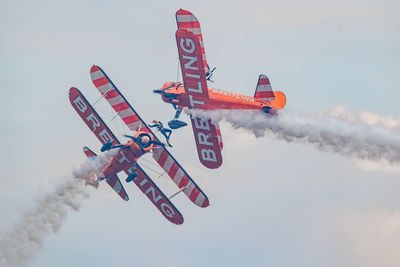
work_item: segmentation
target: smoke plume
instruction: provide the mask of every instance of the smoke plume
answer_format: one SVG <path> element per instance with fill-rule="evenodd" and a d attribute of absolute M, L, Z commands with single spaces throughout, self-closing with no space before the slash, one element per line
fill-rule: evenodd
<path fill-rule="evenodd" d="M 351 118 L 345 113 L 337 117 L 325 114 L 325 116 L 304 116 L 280 112 L 278 116 L 268 116 L 260 111 L 240 110 L 209 111 L 197 110 L 190 110 L 186 112 L 195 117 L 208 118 L 215 122 L 225 119 L 228 122 L 235 128 L 240 128 L 252 132 L 256 137 L 271 136 L 289 142 L 303 143 L 311 145 L 321 151 L 332 152 L 360 159 L 377 161 L 386 160 L 392 164 L 400 162 L 400 135 L 390 131 L 384 127 L 383 123 L 379 120 L 374 123 L 367 124 L 358 116 Z"/>
<path fill-rule="evenodd" d="M 66 220 L 69 210 L 79 211 L 83 199 L 89 198 L 89 193 L 85 185 L 98 186 L 96 174 L 99 171 L 88 162 L 86 162 L 73 171 L 72 175 L 62 184 L 56 187 L 54 191 L 49 193 L 45 196 L 34 200 L 34 208 L 21 214 L 21 218 L 5 232 L 0 238 L 0 266 L 24 266 L 32 260 L 40 250 L 46 237 L 53 233 L 57 233 Z"/>
<path fill-rule="evenodd" d="M 363 123 L 367 125 L 376 126 L 381 126 L 385 128 L 390 130 L 397 131 L 397 133 L 400 133 L 400 118 L 395 118 L 391 116 L 383 116 L 374 112 L 368 111 L 364 111 L 353 113 L 348 111 L 344 105 L 337 105 L 332 109 L 328 111 L 324 111 L 317 113 L 317 118 L 333 118 L 350 123 Z"/>

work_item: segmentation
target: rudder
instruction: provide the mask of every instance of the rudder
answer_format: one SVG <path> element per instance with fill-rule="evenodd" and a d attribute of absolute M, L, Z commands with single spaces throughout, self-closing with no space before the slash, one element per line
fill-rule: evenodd
<path fill-rule="evenodd" d="M 255 98 L 267 101 L 269 102 L 275 100 L 275 95 L 272 89 L 269 79 L 265 74 L 261 74 L 259 77 L 256 88 L 255 92 L 254 97 Z"/>

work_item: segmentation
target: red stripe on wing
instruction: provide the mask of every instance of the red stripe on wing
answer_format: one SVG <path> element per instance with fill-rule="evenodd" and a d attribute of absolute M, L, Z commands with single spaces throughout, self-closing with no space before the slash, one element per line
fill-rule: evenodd
<path fill-rule="evenodd" d="M 161 154 L 157 162 L 158 162 L 160 166 L 164 166 L 165 163 L 169 155 L 168 154 L 164 149 L 161 153 Z"/>
<path fill-rule="evenodd" d="M 187 185 L 189 181 L 188 176 L 187 178 L 186 173 L 182 178 L 178 186 L 180 188 L 181 188 Z"/>
<path fill-rule="evenodd" d="M 129 124 L 137 122 L 141 119 L 137 118 L 139 117 L 135 115 L 130 115 L 132 116 L 124 117 L 123 120 L 126 124 Z"/>
<path fill-rule="evenodd" d="M 107 100 L 110 99 L 111 99 L 117 96 L 119 96 L 119 93 L 115 90 L 112 90 L 108 91 L 107 94 L 106 92 L 104 96 Z"/>
<path fill-rule="evenodd" d="M 194 202 L 195 202 L 197 198 L 200 193 L 200 191 L 195 187 L 194 187 L 189 197 L 189 199 L 193 201 Z"/>
<path fill-rule="evenodd" d="M 96 87 L 104 85 L 110 82 L 108 80 L 106 77 L 101 77 L 101 78 L 94 80 L 93 81 L 93 82 Z"/>
<path fill-rule="evenodd" d="M 125 102 L 115 105 L 112 106 L 116 112 L 119 112 L 123 110 L 129 109 L 129 105 Z"/>
<path fill-rule="evenodd" d="M 169 171 L 168 170 L 168 175 L 172 178 L 173 176 L 174 178 L 179 168 L 179 166 L 174 162 L 171 167 Z"/>

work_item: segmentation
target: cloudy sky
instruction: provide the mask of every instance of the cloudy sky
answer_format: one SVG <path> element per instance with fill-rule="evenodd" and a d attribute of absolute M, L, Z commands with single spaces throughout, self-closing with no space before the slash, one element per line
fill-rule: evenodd
<path fill-rule="evenodd" d="M 398 1 L 231 1 L 40 1 L 2 0 L 0 4 L 0 31 L 1 125 L 0 232 L 7 232 L 20 219 L 21 213 L 34 209 L 36 200 L 52 191 L 56 185 L 71 178 L 71 170 L 85 160 L 80 148 L 86 144 L 98 152 L 100 145 L 71 107 L 68 98 L 68 88 L 76 85 L 93 103 L 100 96 L 90 81 L 89 71 L 92 64 L 101 66 L 145 120 L 159 119 L 165 122 L 173 116 L 173 109 L 151 92 L 164 82 L 177 80 L 177 54 L 174 34 L 176 29 L 175 13 L 180 7 L 192 11 L 201 22 L 208 62 L 217 68 L 213 87 L 253 95 L 259 73 L 268 74 L 274 88 L 284 91 L 288 97 L 287 110 L 294 113 L 313 113 L 330 110 L 339 104 L 355 115 L 366 110 L 400 120 L 398 63 L 400 59 L 400 5 Z M 126 185 L 131 201 L 122 203 L 104 183 L 98 190 L 88 188 L 91 197 L 83 201 L 79 212 L 71 211 L 58 233 L 49 235 L 29 266 L 203 266 L 400 266 L 400 260 L 400 187 L 399 168 L 382 163 L 364 162 L 339 155 L 319 152 L 311 146 L 300 144 L 289 144 L 271 137 L 257 138 L 245 131 L 233 128 L 227 123 L 221 123 L 224 164 L 217 170 L 205 169 L 198 161 L 191 129 L 187 127 L 173 133 L 174 154 L 210 198 L 211 207 L 199 209 L 181 195 L 173 200 L 185 219 L 184 225 L 176 226 L 166 221 L 133 184 Z M 177 189 L 168 179 L 155 175 L 154 179 L 169 196 Z M 106 120 L 114 116 L 103 102 L 97 107 Z M 122 126 L 109 122 L 117 134 L 126 131 Z"/>

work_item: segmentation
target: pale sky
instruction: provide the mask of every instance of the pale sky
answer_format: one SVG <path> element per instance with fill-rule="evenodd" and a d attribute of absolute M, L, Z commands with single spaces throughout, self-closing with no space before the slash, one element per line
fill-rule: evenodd
<path fill-rule="evenodd" d="M 100 65 L 145 120 L 159 119 L 165 122 L 172 118 L 174 110 L 151 92 L 166 81 L 177 80 L 177 52 L 174 34 L 176 30 L 175 13 L 180 7 L 192 11 L 201 23 L 208 63 L 217 67 L 213 87 L 243 94 L 253 95 L 259 73 L 268 74 L 274 88 L 284 91 L 288 99 L 287 110 L 301 113 L 327 111 L 340 104 L 355 113 L 367 110 L 400 119 L 399 103 L 400 19 L 400 3 L 396 1 L 147 1 L 4 1 L 0 2 L 0 28 L 1 128 L 2 152 L 0 156 L 1 175 L 0 198 L 0 231 L 5 231 L 17 221 L 21 213 L 35 206 L 33 200 L 52 190 L 56 184 L 69 177 L 72 169 L 85 159 L 80 147 L 86 145 L 99 152 L 100 144 L 71 107 L 67 96 L 70 86 L 78 87 L 93 103 L 100 95 L 91 82 L 89 72 L 92 64 Z M 319 152 L 309 145 L 289 144 L 269 137 L 259 138 L 222 122 L 221 127 L 224 144 L 223 165 L 217 170 L 206 169 L 199 163 L 190 126 L 173 133 L 171 151 L 209 197 L 211 206 L 205 209 L 198 208 L 181 195 L 172 200 L 186 221 L 181 227 L 169 223 L 132 183 L 125 186 L 131 199 L 128 203 L 120 201 L 104 183 L 98 190 L 90 189 L 91 197 L 84 201 L 79 212 L 71 211 L 66 222 L 57 234 L 51 234 L 45 241 L 42 249 L 29 266 L 272 266 L 277 267 L 310 266 L 400 266 L 400 182 L 398 169 L 382 165 L 378 168 L 368 168 L 371 164 L 333 154 Z M 154 175 L 154 180 L 170 196 L 177 188 L 165 178 Z M 106 119 L 113 118 L 110 110 L 99 104 L 99 112 Z M 108 122 L 117 134 L 123 130 Z"/>

